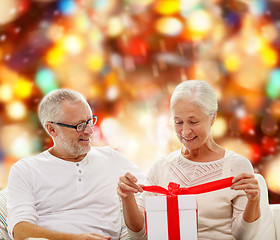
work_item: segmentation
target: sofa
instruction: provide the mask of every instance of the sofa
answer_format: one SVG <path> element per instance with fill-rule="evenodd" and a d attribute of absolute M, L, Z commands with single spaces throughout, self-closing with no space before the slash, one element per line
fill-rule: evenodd
<path fill-rule="evenodd" d="M 268 204 L 268 192 L 265 180 L 261 174 L 255 174 L 255 176 L 258 181 L 261 191 L 261 212 L 262 216 L 265 220 L 260 229 L 257 237 L 252 240 L 261 240 L 265 239 L 268 240 L 272 239 L 271 236 L 274 236 L 275 231 L 275 240 L 280 240 L 280 204 Z M 7 209 L 6 205 L 7 201 L 7 188 L 0 190 L 0 240 L 10 240 L 12 239 L 8 236 L 6 219 L 7 215 Z M 128 240 L 132 238 L 128 234 L 126 227 L 123 221 L 122 222 L 121 240 Z M 269 234 L 270 238 L 266 238 Z"/>

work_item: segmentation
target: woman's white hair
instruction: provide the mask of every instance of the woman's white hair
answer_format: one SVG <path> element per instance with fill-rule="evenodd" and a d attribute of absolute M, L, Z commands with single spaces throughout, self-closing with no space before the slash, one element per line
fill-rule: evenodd
<path fill-rule="evenodd" d="M 170 106 L 172 110 L 175 103 L 176 103 L 178 99 L 185 99 L 190 100 L 196 103 L 202 107 L 206 114 L 210 116 L 216 113 L 218 109 L 218 103 L 216 95 L 214 90 L 211 85 L 207 82 L 202 80 L 188 80 L 179 84 L 175 89 L 171 97 L 171 99 Z"/>
<path fill-rule="evenodd" d="M 45 96 L 44 97 L 41 101 L 39 105 L 38 112 L 39 119 L 45 130 L 46 128 L 46 123 L 51 121 L 56 122 L 60 122 L 63 118 L 63 114 L 61 107 L 61 103 L 64 101 L 77 102 L 82 101 L 86 103 L 88 103 L 87 102 L 83 95 L 73 90 L 67 89 L 59 89 L 51 92 Z"/>

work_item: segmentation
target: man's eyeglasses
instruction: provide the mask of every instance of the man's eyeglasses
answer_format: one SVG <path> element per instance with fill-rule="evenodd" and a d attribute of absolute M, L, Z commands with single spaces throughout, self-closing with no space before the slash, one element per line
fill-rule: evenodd
<path fill-rule="evenodd" d="M 52 121 L 49 123 L 56 124 L 63 127 L 72 128 L 76 129 L 77 132 L 83 132 L 86 128 L 89 123 L 90 128 L 91 127 L 92 127 L 96 124 L 97 120 L 97 116 L 93 115 L 92 118 L 84 122 L 82 122 L 74 126 L 75 125 L 68 125 L 68 124 L 52 122 Z"/>

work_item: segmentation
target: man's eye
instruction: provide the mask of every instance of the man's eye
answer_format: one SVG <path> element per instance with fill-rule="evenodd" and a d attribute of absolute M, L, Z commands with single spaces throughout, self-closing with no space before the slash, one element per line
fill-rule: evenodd
<path fill-rule="evenodd" d="M 199 122 L 197 121 L 191 121 L 191 124 L 197 124 Z"/>
<path fill-rule="evenodd" d="M 83 128 L 86 122 L 83 122 L 79 124 L 78 123 L 77 128 L 81 128 L 79 129 Z"/>
<path fill-rule="evenodd" d="M 178 125 L 183 123 L 184 122 L 179 122 L 175 121 L 175 125 L 176 123 Z"/>

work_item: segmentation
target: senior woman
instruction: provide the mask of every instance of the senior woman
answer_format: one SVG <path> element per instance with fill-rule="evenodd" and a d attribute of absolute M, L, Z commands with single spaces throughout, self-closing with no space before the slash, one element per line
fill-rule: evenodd
<path fill-rule="evenodd" d="M 183 187 L 189 187 L 224 178 L 234 176 L 232 187 L 220 190 L 197 195 L 198 215 L 198 239 L 207 239 L 223 240 L 232 239 L 254 239 L 254 234 L 260 226 L 261 221 L 260 200 L 260 191 L 258 183 L 254 176 L 253 168 L 249 160 L 242 156 L 232 151 L 226 149 L 218 145 L 211 136 L 211 127 L 212 127 L 217 115 L 218 104 L 214 89 L 206 81 L 196 80 L 189 80 L 181 83 L 176 87 L 172 95 L 170 104 L 175 130 L 178 138 L 183 145 L 182 148 L 167 155 L 155 162 L 147 174 L 146 185 L 158 185 L 166 188 L 171 181 L 178 183 Z M 135 201 L 134 193 L 143 192 L 142 186 L 137 183 L 137 179 L 130 172 L 120 177 L 117 191 L 122 200 L 125 221 L 131 235 L 136 239 L 146 239 L 144 222 L 143 207 L 143 198 L 151 193 L 142 193 L 139 203 Z"/>

